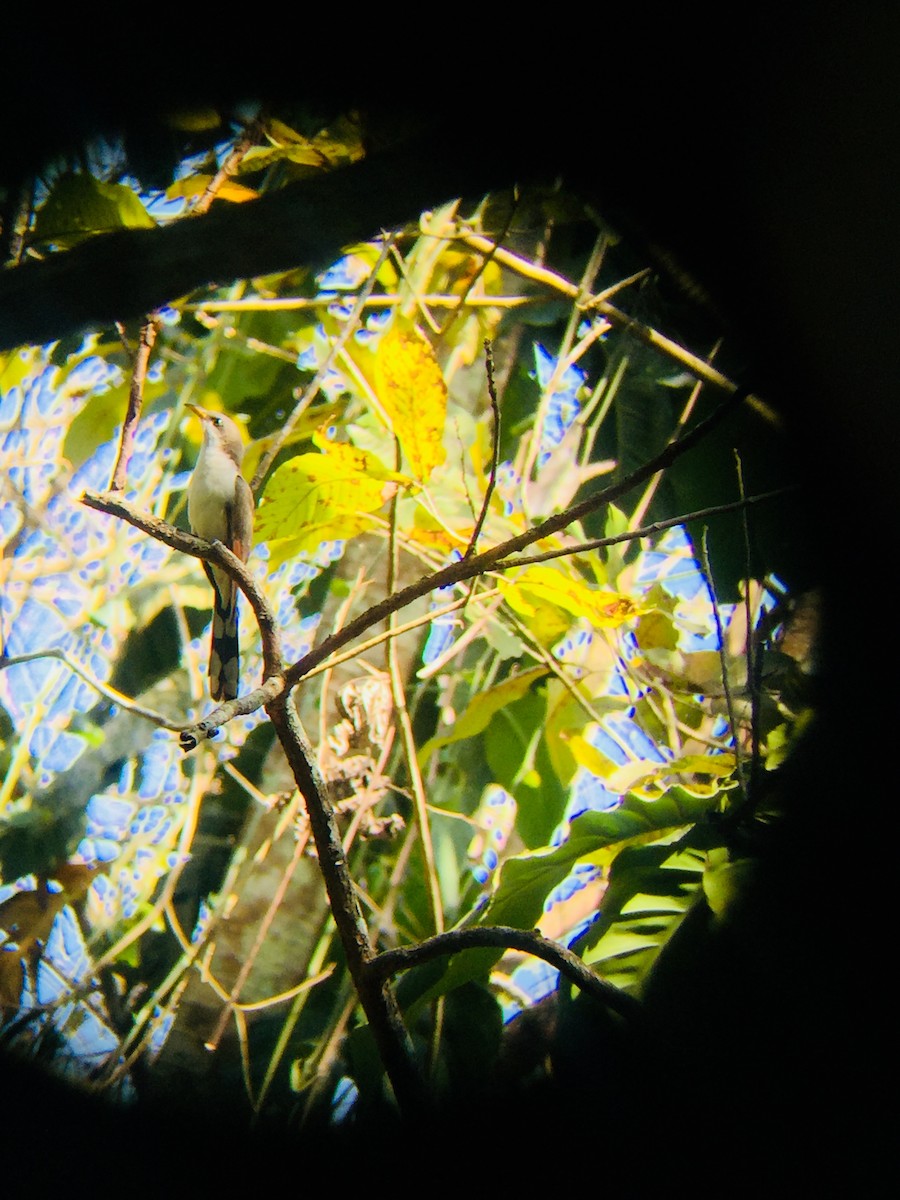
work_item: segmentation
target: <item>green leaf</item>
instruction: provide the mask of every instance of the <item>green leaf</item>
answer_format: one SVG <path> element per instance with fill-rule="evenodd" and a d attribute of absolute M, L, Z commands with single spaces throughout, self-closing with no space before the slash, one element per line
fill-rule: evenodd
<path fill-rule="evenodd" d="M 58 179 L 37 215 L 35 230 L 35 241 L 70 247 L 95 234 L 129 228 L 154 228 L 155 223 L 133 190 L 125 185 L 102 182 L 87 174 L 66 173 Z"/>
<path fill-rule="evenodd" d="M 601 919 L 608 917 L 601 930 L 605 933 L 626 902 L 637 895 L 646 879 L 646 873 L 618 872 L 619 892 L 612 891 L 620 856 L 638 849 L 649 852 L 652 866 L 657 869 L 662 861 L 673 860 L 682 871 L 686 869 L 670 844 L 710 811 L 711 801 L 693 796 L 679 788 L 674 788 L 654 802 L 627 795 L 618 808 L 604 812 L 588 811 L 572 821 L 568 839 L 560 847 L 527 853 L 508 859 L 502 866 L 496 891 L 477 922 L 482 925 L 505 925 L 532 930 L 540 919 L 548 896 L 580 862 L 603 866 L 612 863 L 610 889 L 604 898 Z M 481 950 L 454 957 L 443 978 L 427 995 L 431 998 L 466 982 L 486 975 L 502 955 L 502 951 Z M 666 940 L 648 927 L 633 926 L 618 933 L 640 939 L 627 952 L 646 955 Z M 674 869 L 662 891 L 671 898 L 680 894 L 683 877 Z M 671 905 L 663 911 L 662 925 L 668 930 L 674 919 Z M 695 886 L 699 886 L 702 863 L 694 863 L 688 874 L 696 875 Z M 620 938 L 617 953 L 622 955 L 624 943 Z M 606 958 L 606 946 L 595 957 Z"/>
<path fill-rule="evenodd" d="M 598 919 L 577 944 L 585 962 L 599 970 L 605 979 L 620 987 L 633 989 L 641 982 L 683 919 L 701 882 L 706 856 L 689 845 L 693 831 L 689 831 L 677 844 L 635 845 L 624 848 L 612 865 L 609 882 Z"/>
<path fill-rule="evenodd" d="M 524 854 L 508 860 L 502 866 L 498 886 L 482 918 L 484 924 L 508 924 L 523 928 L 532 928 L 540 917 L 547 897 L 577 863 L 608 864 L 623 847 L 660 839 L 685 829 L 706 814 L 711 806 L 710 798 L 698 798 L 679 788 L 672 788 L 657 800 L 646 801 L 630 795 L 624 797 L 620 805 L 613 810 L 585 812 L 572 821 L 568 839 L 559 848 Z"/>
<path fill-rule="evenodd" d="M 444 746 L 473 737 L 485 730 L 496 713 L 505 708 L 528 693 L 534 683 L 548 674 L 548 669 L 542 666 L 530 668 L 510 677 L 494 687 L 476 695 L 463 713 L 454 724 L 450 733 L 432 738 L 421 748 L 418 756 L 423 765 L 434 751 Z"/>

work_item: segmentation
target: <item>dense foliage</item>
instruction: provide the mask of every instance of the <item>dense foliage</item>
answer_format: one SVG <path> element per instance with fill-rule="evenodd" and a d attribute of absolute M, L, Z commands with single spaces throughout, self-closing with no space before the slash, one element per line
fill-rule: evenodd
<path fill-rule="evenodd" d="M 247 429 L 246 471 L 258 500 L 251 570 L 273 610 L 298 708 L 335 810 L 354 885 L 376 950 L 411 946 L 450 930 L 509 927 L 570 945 L 602 980 L 636 997 L 697 895 L 724 921 L 745 867 L 733 830 L 754 816 L 764 775 L 780 763 L 805 704 L 800 666 L 775 644 L 784 620 L 782 573 L 780 431 L 774 413 L 731 381 L 727 346 L 668 295 L 598 216 L 565 191 L 536 189 L 448 205 L 347 253 L 324 273 L 299 270 L 193 293 L 136 325 L 6 354 L 0 361 L 4 541 L 0 905 L 3 1041 L 122 1101 L 166 1089 L 189 1062 L 194 1090 L 210 1092 L 235 1079 L 252 1111 L 304 1119 L 380 1099 L 384 1081 L 318 871 L 307 810 L 263 706 L 224 714 L 217 735 L 187 754 L 177 736 L 210 709 L 205 697 L 210 591 L 198 561 L 120 519 L 81 504 L 82 493 L 107 490 L 118 461 L 127 467 L 124 497 L 137 508 L 185 529 L 184 492 L 200 434 L 186 403 L 238 415 Z M 337 169 L 365 153 L 355 118 L 303 133 L 284 116 L 262 116 L 181 165 L 166 193 L 148 191 L 109 145 L 40 179 L 17 253 L 49 256 L 108 230 L 192 220 L 211 205 L 239 204 L 306 174 Z M 487 1086 L 504 1066 L 505 1027 L 535 1003 L 574 1004 L 571 976 L 556 992 L 559 963 L 500 941 L 421 962 L 398 978 L 397 999 L 416 1054 L 434 1090 Z M 260 684 L 264 650 L 249 603 L 241 608 L 242 695 Z M 429 587 L 429 575 L 509 543 L 472 575 Z M 130 397 L 143 407 L 126 462 L 118 439 Z M 682 453 L 677 441 L 709 418 L 709 435 Z M 541 1056 L 518 1069 L 527 1077 L 551 1070 Z M 331 634 L 335 653 L 301 664 Z M 361 613 L 405 589 L 406 604 Z M 342 647 L 339 634 L 353 621 L 359 636 Z"/>

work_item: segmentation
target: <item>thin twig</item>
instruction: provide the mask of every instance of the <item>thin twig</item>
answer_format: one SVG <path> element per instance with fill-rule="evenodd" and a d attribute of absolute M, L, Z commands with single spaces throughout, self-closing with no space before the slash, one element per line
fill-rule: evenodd
<path fill-rule="evenodd" d="M 180 311 L 193 311 L 198 313 L 318 310 L 332 306 L 336 300 L 333 292 L 312 297 L 252 297 L 235 300 L 215 300 L 187 303 L 180 306 Z M 538 303 L 534 296 L 481 294 L 476 296 L 442 293 L 424 293 L 419 300 L 428 307 L 455 310 L 471 308 L 486 308 L 513 309 Z M 361 309 L 397 308 L 407 302 L 409 298 L 398 293 L 381 293 L 365 297 Z"/>
<path fill-rule="evenodd" d="M 118 455 L 110 485 L 110 492 L 124 492 L 127 479 L 127 473 L 135 432 L 140 415 L 146 378 L 151 352 L 160 328 L 160 320 L 156 314 L 152 314 L 143 324 L 140 331 L 138 345 L 133 362 L 128 404 L 121 435 Z"/>
<path fill-rule="evenodd" d="M 708 552 L 708 530 L 704 527 L 700 548 L 701 566 L 710 598 L 716 631 L 724 697 L 734 745 L 736 771 L 742 797 L 746 802 L 747 789 L 733 697 L 730 682 L 724 632 Z M 748 636 L 751 629 L 748 623 Z"/>
<path fill-rule="evenodd" d="M 658 473 L 649 482 L 629 519 L 629 528 L 635 527 L 642 522 L 663 477 L 662 473 Z M 691 416 L 701 395 L 703 385 L 701 380 L 695 380 L 693 387 L 679 417 L 675 430 L 672 436 L 677 437 L 678 433 L 685 427 Z M 721 341 L 717 341 L 706 360 L 711 364 L 721 345 Z"/>
<path fill-rule="evenodd" d="M 418 760 L 416 743 L 412 723 L 406 701 L 403 672 L 398 655 L 398 639 L 392 635 L 386 645 L 386 661 L 396 718 L 399 725 L 421 844 L 425 876 L 435 930 L 442 933 L 444 926 L 443 904 L 429 817 L 427 809 L 425 788 Z M 397 495 L 391 500 L 389 540 L 387 594 L 394 593 L 399 569 L 399 551 L 397 539 Z M 392 612 L 387 619 L 388 632 L 393 632 L 396 625 L 396 612 Z M 396 470 L 401 466 L 401 443 L 396 439 Z"/>
<path fill-rule="evenodd" d="M 669 529 L 735 511 L 741 511 L 750 506 L 784 497 L 797 489 L 790 486 L 691 512 L 674 517 L 657 521 L 645 526 L 618 534 L 589 540 L 533 555 L 522 555 L 512 559 L 498 561 L 494 566 L 494 570 L 507 570 L 576 554 L 582 554 L 621 543 L 635 541 L 654 536 Z"/>
<path fill-rule="evenodd" d="M 235 174 L 240 163 L 247 153 L 257 142 L 255 130 L 251 124 L 237 140 L 222 165 L 211 179 L 204 191 L 192 208 L 191 215 L 196 216 L 207 212 L 224 184 L 231 176 Z"/>
<path fill-rule="evenodd" d="M 48 649 L 11 656 L 0 655 L 0 670 L 20 664 L 47 658 L 59 661 L 103 697 L 119 707 L 160 727 L 178 733 L 191 726 L 183 722 L 174 722 L 156 711 L 137 703 L 95 677 L 82 665 L 72 658 L 61 647 Z"/>
<path fill-rule="evenodd" d="M 272 924 L 283 901 L 291 880 L 306 850 L 308 832 L 305 837 L 296 839 L 290 860 L 281 875 L 257 928 L 253 944 L 244 958 L 237 976 L 229 992 L 213 1034 L 205 1044 L 207 1049 L 215 1050 L 226 1029 L 230 1015 L 237 1008 L 248 1008 L 239 1002 L 240 994 L 256 962 Z"/>
<path fill-rule="evenodd" d="M 611 305 L 606 298 L 612 292 L 608 289 L 584 301 L 584 309 L 599 313 L 615 326 L 621 328 L 643 344 L 656 348 L 677 362 L 697 378 L 728 394 L 734 394 L 739 390 L 737 385 L 703 360 L 669 338 Z M 461 242 L 482 253 L 493 253 L 498 261 L 523 276 L 550 287 L 577 301 L 579 297 L 579 288 L 565 277 L 498 246 L 492 240 L 479 235 L 461 235 Z M 742 397 L 750 405 L 767 407 L 757 397 L 745 392 Z"/>
<path fill-rule="evenodd" d="M 495 383 L 493 354 L 490 339 L 485 339 L 483 344 L 485 353 L 485 365 L 488 391 L 493 418 L 492 445 L 492 456 L 490 472 L 480 512 L 464 557 L 469 557 L 476 552 L 477 543 L 487 517 L 499 466 L 500 440 L 500 410 Z"/>
<path fill-rule="evenodd" d="M 746 619 L 746 637 L 747 683 L 751 709 L 751 752 L 750 775 L 747 798 L 751 800 L 758 794 L 759 775 L 762 763 L 760 742 L 761 734 L 760 694 L 762 654 L 756 654 L 753 632 L 753 617 L 750 590 L 751 562 L 751 546 L 748 513 L 746 508 L 741 510 L 745 560 L 745 590 L 744 600 Z M 746 496 L 741 457 L 735 449 L 735 455 L 740 498 Z"/>

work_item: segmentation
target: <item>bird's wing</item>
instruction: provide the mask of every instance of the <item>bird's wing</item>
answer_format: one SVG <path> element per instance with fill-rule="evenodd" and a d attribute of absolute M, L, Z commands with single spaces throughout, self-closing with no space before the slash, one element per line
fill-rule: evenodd
<path fill-rule="evenodd" d="M 238 473 L 235 484 L 235 496 L 230 516 L 230 547 L 235 555 L 244 562 L 248 557 L 252 542 L 254 507 L 253 494 L 246 480 Z"/>

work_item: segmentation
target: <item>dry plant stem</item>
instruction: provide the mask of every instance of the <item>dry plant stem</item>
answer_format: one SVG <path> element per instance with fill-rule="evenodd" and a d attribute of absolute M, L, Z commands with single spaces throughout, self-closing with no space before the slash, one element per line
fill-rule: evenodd
<path fill-rule="evenodd" d="M 602 232 L 597 238 L 592 252 L 576 290 L 575 297 L 559 347 L 555 364 L 548 381 L 542 388 L 521 473 L 524 481 L 532 480 L 540 452 L 541 432 L 545 426 L 550 405 L 569 366 L 578 359 L 583 351 L 573 351 L 573 344 L 580 324 L 584 319 L 584 307 L 591 294 L 591 289 L 605 253 L 607 242 L 606 236 Z M 598 324 L 586 339 L 582 339 L 584 349 L 602 332 Z M 528 492 L 526 488 L 524 499 L 526 515 L 530 516 L 528 505 Z"/>
<path fill-rule="evenodd" d="M 394 974 L 440 957 L 446 957 L 465 950 L 490 947 L 516 950 L 535 956 L 549 963 L 584 991 L 621 1016 L 631 1021 L 639 1021 L 643 1014 L 640 1002 L 598 976 L 574 953 L 536 932 L 501 926 L 485 926 L 451 931 L 428 939 L 416 945 L 383 952 L 371 963 L 371 973 L 385 979 Z"/>
<path fill-rule="evenodd" d="M 747 635 L 746 649 L 747 667 L 747 683 L 751 708 L 751 748 L 750 777 L 748 783 L 748 798 L 752 800 L 758 795 L 762 767 L 761 748 L 761 719 L 760 702 L 762 655 L 757 653 L 754 639 L 750 581 L 751 567 L 751 546 L 748 511 L 742 509 L 742 527 L 745 563 L 744 598 Z M 735 454 L 740 498 L 745 498 L 745 489 L 742 461 L 736 449 Z"/>
<path fill-rule="evenodd" d="M 601 314 L 613 325 L 623 329 L 637 340 L 660 351 L 676 361 L 698 378 L 721 391 L 731 394 L 739 390 L 734 383 L 703 360 L 675 342 L 611 305 L 605 297 L 613 293 L 608 289 L 584 301 L 584 310 Z M 525 277 L 544 284 L 578 301 L 580 296 L 578 287 L 557 273 L 537 265 L 495 244 L 492 240 L 475 234 L 462 236 L 460 240 L 479 253 L 494 254 L 497 261 Z M 744 399 L 754 400 L 748 393 Z"/>
<path fill-rule="evenodd" d="M 334 970 L 334 964 L 326 964 L 326 957 L 330 948 L 334 927 L 333 919 L 329 914 L 322 924 L 316 945 L 306 965 L 306 980 L 311 984 L 297 993 L 283 1022 L 271 1054 L 257 1097 L 257 1114 L 261 1111 L 278 1069 L 287 1051 L 293 1032 L 306 1004 L 312 985 L 321 978 L 330 976 Z M 355 1002 L 355 995 L 350 998 Z"/>
<path fill-rule="evenodd" d="M 174 732 L 179 732 L 185 727 L 184 723 L 173 722 L 154 710 L 137 703 L 95 677 L 61 648 L 49 648 L 45 650 L 31 652 L 9 657 L 0 654 L 0 670 L 19 664 L 47 658 L 62 662 L 69 670 L 92 688 L 95 692 L 119 707 L 156 725 Z"/>
<path fill-rule="evenodd" d="M 723 690 L 734 747 L 736 771 L 742 799 L 747 800 L 747 785 L 732 693 L 730 684 L 724 631 L 708 553 L 708 530 L 704 527 L 700 552 L 702 569 L 711 604 L 716 632 Z M 752 628 L 748 616 L 747 636 L 749 642 Z"/>
<path fill-rule="evenodd" d="M 247 956 L 229 993 L 213 1034 L 207 1043 L 207 1048 L 215 1050 L 227 1026 L 229 1018 L 234 1009 L 239 1007 L 240 994 L 255 964 L 269 930 L 281 905 L 290 882 L 306 850 L 307 836 L 296 839 L 291 859 L 290 859 L 260 921 L 254 941 Z"/>
<path fill-rule="evenodd" d="M 122 430 L 118 455 L 110 486 L 110 492 L 120 492 L 124 490 L 127 478 L 127 473 L 135 432 L 140 415 L 148 365 L 153 346 L 159 331 L 160 321 L 155 315 L 151 315 L 141 327 L 138 344 L 133 363 L 127 411 Z"/>
<path fill-rule="evenodd" d="M 216 300 L 188 303 L 180 306 L 180 311 L 202 313 L 237 312 L 318 310 L 334 304 L 334 295 L 321 295 L 314 297 L 279 298 L 255 297 L 233 300 Z M 425 293 L 419 300 L 428 307 L 455 310 L 477 308 L 513 309 L 536 304 L 536 299 L 531 296 L 486 294 L 482 295 L 438 293 Z M 361 309 L 377 309 L 398 308 L 407 302 L 408 298 L 397 293 L 380 293 L 365 297 Z"/>
<path fill-rule="evenodd" d="M 422 1118 L 428 1107 L 427 1093 L 412 1056 L 412 1048 L 394 996 L 386 982 L 369 969 L 374 953 L 356 896 L 333 810 L 312 749 L 303 730 L 291 696 L 285 692 L 270 702 L 267 711 L 301 793 L 304 797 L 333 916 L 343 945 L 349 971 L 400 1109 L 409 1119 Z"/>
<path fill-rule="evenodd" d="M 658 473 L 649 482 L 631 516 L 628 525 L 629 529 L 635 528 L 641 524 L 663 477 L 662 473 Z M 687 401 L 679 417 L 673 437 L 677 437 L 690 418 L 702 391 L 702 381 L 696 380 Z M 708 362 L 712 362 L 722 342 L 717 342 L 708 356 Z"/>
<path fill-rule="evenodd" d="M 236 142 L 233 148 L 192 209 L 192 215 L 197 216 L 207 212 L 227 179 L 236 173 L 242 160 L 251 148 L 257 141 L 256 133 L 251 125 Z"/>
<path fill-rule="evenodd" d="M 500 428 L 500 411 L 494 375 L 494 360 L 490 339 L 485 339 L 483 344 L 485 355 L 485 365 L 488 391 L 493 419 L 492 444 L 492 455 L 490 473 L 480 512 L 474 528 L 470 542 L 464 556 L 468 558 L 475 553 L 479 537 L 485 523 L 496 481 L 499 464 Z"/>
<path fill-rule="evenodd" d="M 393 635 L 386 643 L 386 663 L 389 676 L 393 703 L 400 729 L 421 844 L 434 928 L 438 933 L 444 930 L 444 917 L 433 842 L 427 808 L 424 783 L 419 765 L 411 718 L 407 707 L 403 674 L 398 653 L 398 639 Z M 397 536 L 397 502 L 394 496 L 391 505 L 387 590 L 388 594 L 393 594 L 399 567 Z M 393 632 L 396 626 L 396 611 L 388 616 L 388 631 Z M 396 466 L 399 471 L 401 463 L 400 443 L 396 447 Z"/>

